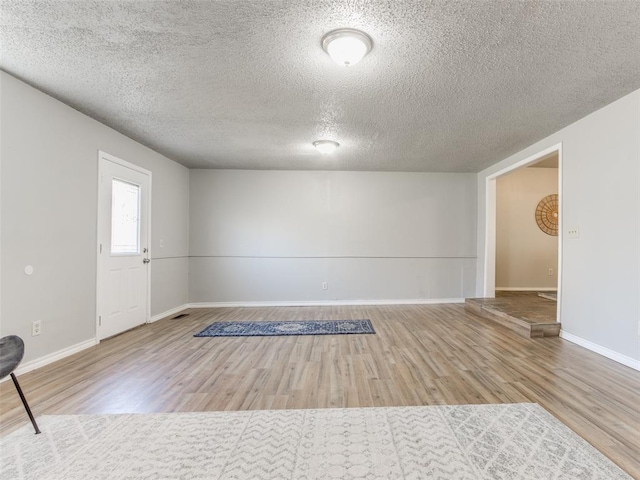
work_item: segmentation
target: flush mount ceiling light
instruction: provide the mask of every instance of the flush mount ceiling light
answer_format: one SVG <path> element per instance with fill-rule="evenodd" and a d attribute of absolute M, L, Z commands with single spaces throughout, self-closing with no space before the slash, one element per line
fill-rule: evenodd
<path fill-rule="evenodd" d="M 330 140 L 319 140 L 313 142 L 313 146 L 322 154 L 327 155 L 333 153 L 340 143 Z"/>
<path fill-rule="evenodd" d="M 342 66 L 349 66 L 357 64 L 373 47 L 372 39 L 365 33 L 356 29 L 346 28 L 343 28 L 331 31 L 324 35 L 322 39 L 322 47 L 336 63 Z"/>

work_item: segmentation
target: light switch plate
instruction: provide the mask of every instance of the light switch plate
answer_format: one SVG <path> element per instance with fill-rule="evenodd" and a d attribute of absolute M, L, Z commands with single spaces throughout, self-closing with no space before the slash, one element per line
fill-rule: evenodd
<path fill-rule="evenodd" d="M 567 230 L 567 237 L 570 238 L 579 238 L 580 236 L 580 232 L 579 227 L 572 227 Z"/>

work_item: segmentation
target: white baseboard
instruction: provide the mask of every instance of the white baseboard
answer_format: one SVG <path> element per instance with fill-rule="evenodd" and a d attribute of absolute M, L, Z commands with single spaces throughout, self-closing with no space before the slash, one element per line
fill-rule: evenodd
<path fill-rule="evenodd" d="M 14 371 L 15 375 L 21 375 L 42 367 L 91 347 L 96 345 L 100 342 L 96 338 L 91 339 L 77 344 L 22 364 Z"/>
<path fill-rule="evenodd" d="M 15 375 L 21 375 L 42 367 L 96 345 L 99 343 L 99 339 L 95 338 L 66 348 L 20 365 L 18 369 L 15 370 Z M 186 309 L 189 307 L 185 304 L 162 313 L 152 316 L 149 323 L 151 323 Z M 7 377 L 1 381 L 5 381 L 8 377 Z"/>
<path fill-rule="evenodd" d="M 378 300 L 327 300 L 305 301 L 277 301 L 257 302 L 253 301 L 241 302 L 198 302 L 189 304 L 188 308 L 213 308 L 236 307 L 265 307 L 310 306 L 350 306 L 401 305 L 424 304 L 437 304 L 464 303 L 464 298 L 445 298 L 441 299 L 400 299 Z"/>
<path fill-rule="evenodd" d="M 555 292 L 558 290 L 557 287 L 495 287 L 495 291 L 517 292 L 522 291 L 550 292 Z"/>
<path fill-rule="evenodd" d="M 561 329 L 560 333 L 560 337 L 566 340 L 576 344 L 610 359 L 636 370 L 640 370 L 640 361 L 619 353 L 607 348 L 582 338 L 569 333 Z"/>
<path fill-rule="evenodd" d="M 184 304 L 171 309 L 161 313 L 154 315 L 150 317 L 149 323 L 152 323 L 169 316 L 180 312 L 189 308 L 189 304 Z"/>

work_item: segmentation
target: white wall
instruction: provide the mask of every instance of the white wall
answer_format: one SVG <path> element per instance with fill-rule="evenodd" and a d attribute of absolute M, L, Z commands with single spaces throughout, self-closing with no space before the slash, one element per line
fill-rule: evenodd
<path fill-rule="evenodd" d="M 532 290 L 557 288 L 558 237 L 546 234 L 538 227 L 535 217 L 536 208 L 540 200 L 548 195 L 558 193 L 558 168 L 535 168 L 531 167 L 519 169 L 498 178 L 496 184 L 496 289 L 525 289 Z M 553 275 L 548 275 L 550 268 Z"/>
<path fill-rule="evenodd" d="M 1 280 L 2 294 L 0 335 L 17 334 L 26 341 L 25 361 L 41 358 L 95 337 L 96 271 L 96 226 L 98 149 L 153 171 L 152 205 L 152 294 L 151 315 L 187 303 L 188 271 L 188 201 L 189 175 L 187 169 L 12 77 L 0 71 L 1 165 Z M 42 335 L 31 337 L 32 320 L 42 320 Z M 36 269 L 31 277 L 22 272 L 28 263 Z M 165 248 L 158 247 L 161 238 Z"/>
<path fill-rule="evenodd" d="M 640 360 L 639 239 L 640 97 L 640 89 L 479 173 L 478 178 L 478 272 L 477 295 L 483 291 L 485 234 L 485 185 L 488 176 L 562 142 L 562 183 L 561 216 L 563 228 L 562 245 L 562 276 L 560 312 L 563 331 L 627 358 Z M 580 238 L 567 238 L 566 231 L 573 227 L 579 227 Z"/>
<path fill-rule="evenodd" d="M 322 301 L 461 298 L 473 292 L 475 281 L 475 228 L 476 194 L 475 175 L 406 173 L 192 170 L 190 185 L 190 302 L 305 302 Z M 326 281 L 329 285 L 328 290 L 322 290 L 321 285 Z"/>

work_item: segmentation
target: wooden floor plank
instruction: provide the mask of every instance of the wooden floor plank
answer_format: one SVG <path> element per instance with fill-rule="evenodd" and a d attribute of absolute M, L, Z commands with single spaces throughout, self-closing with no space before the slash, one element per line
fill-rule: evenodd
<path fill-rule="evenodd" d="M 20 382 L 36 415 L 51 414 L 196 411 L 254 409 L 358 407 L 445 404 L 537 402 L 636 478 L 640 478 L 640 373 L 558 338 L 526 339 L 505 328 L 486 321 L 465 310 L 463 305 L 438 305 L 236 308 L 192 309 L 181 320 L 164 319 L 107 340 L 94 347 L 20 377 Z M 353 319 L 370 318 L 377 334 L 371 335 L 199 338 L 192 335 L 215 321 L 272 320 Z M 5 434 L 29 422 L 10 381 L 0 384 L 0 434 Z"/>

